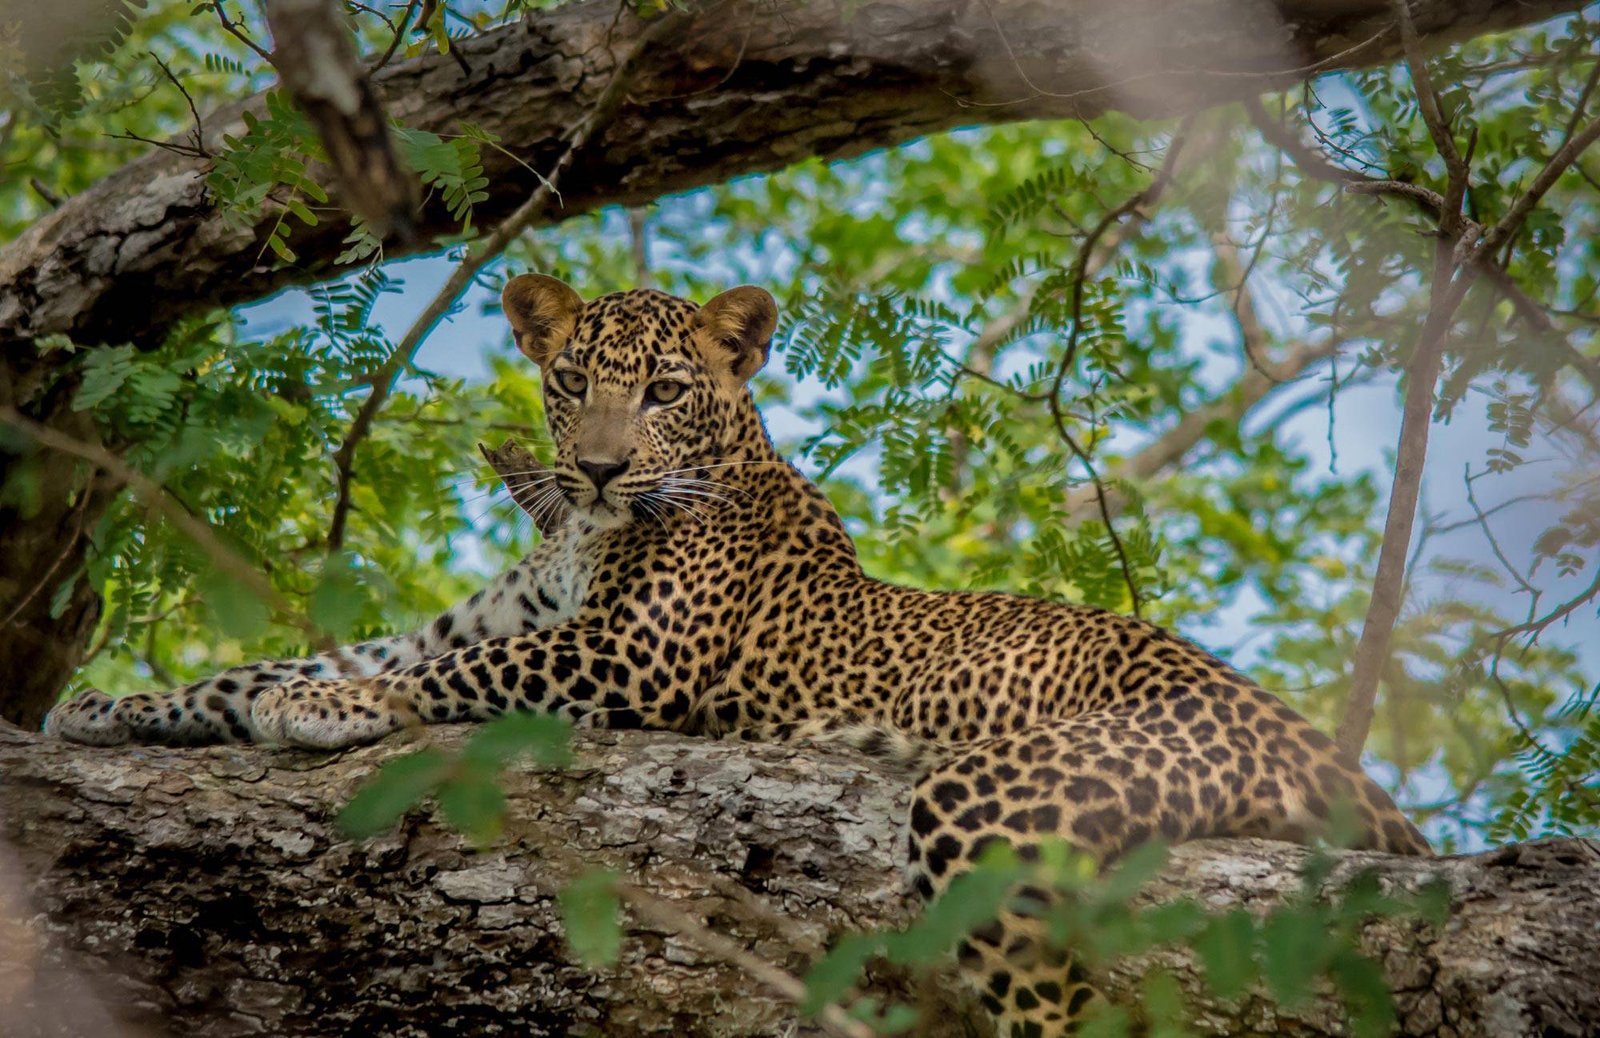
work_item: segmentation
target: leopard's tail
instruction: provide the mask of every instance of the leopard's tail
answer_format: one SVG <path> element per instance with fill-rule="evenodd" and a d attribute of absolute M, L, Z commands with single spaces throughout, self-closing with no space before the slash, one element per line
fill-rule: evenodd
<path fill-rule="evenodd" d="M 890 767 L 918 776 L 947 761 L 956 752 L 957 747 L 936 742 L 894 727 L 845 718 L 820 718 L 803 721 L 765 724 L 731 730 L 721 734 L 721 738 L 755 742 L 783 742 L 802 741 L 825 746 L 846 746 Z"/>

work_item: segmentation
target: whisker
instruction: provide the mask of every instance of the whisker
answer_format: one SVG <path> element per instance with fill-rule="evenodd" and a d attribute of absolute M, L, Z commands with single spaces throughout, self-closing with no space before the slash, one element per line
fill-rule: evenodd
<path fill-rule="evenodd" d="M 559 507 L 563 494 L 559 486 L 553 486 L 544 489 L 536 500 L 532 503 L 533 507 L 526 509 L 536 525 L 542 530 L 549 519 L 553 517 L 555 509 Z"/>
<path fill-rule="evenodd" d="M 700 464 L 662 472 L 661 475 L 675 475 L 680 473 L 743 466 L 782 466 L 787 467 L 789 462 L 781 460 L 770 461 L 756 460 L 742 460 L 726 462 Z"/>
<path fill-rule="evenodd" d="M 663 500 L 692 516 L 702 525 L 708 525 L 708 515 L 672 494 L 661 494 Z"/>
<path fill-rule="evenodd" d="M 644 512 L 646 517 L 654 521 L 663 529 L 667 528 L 666 520 L 652 494 L 648 491 L 638 494 L 634 499 L 634 503 Z"/>
<path fill-rule="evenodd" d="M 671 488 L 665 492 L 669 494 L 682 494 L 710 500 L 715 500 L 730 505 L 735 504 L 730 498 L 717 494 L 693 488 L 683 488 Z"/>
<path fill-rule="evenodd" d="M 525 495 L 530 488 L 538 487 L 542 481 L 526 481 L 528 482 L 506 483 L 503 487 L 492 487 L 475 494 L 457 494 L 454 499 L 464 506 L 498 495 L 503 489 L 515 500 L 518 495 Z"/>
<path fill-rule="evenodd" d="M 719 481 L 699 479 L 687 479 L 680 477 L 663 477 L 661 482 L 676 486 L 691 486 L 699 488 L 711 488 L 741 495 L 748 498 L 752 496 L 749 492 L 741 488 Z"/>
<path fill-rule="evenodd" d="M 707 497 L 714 497 L 719 501 L 725 501 L 729 504 L 734 504 L 733 498 L 719 492 L 725 490 L 734 493 L 741 493 L 742 497 L 749 499 L 749 494 L 743 494 L 730 486 L 724 486 L 715 489 L 715 485 L 705 486 L 681 485 L 671 480 L 662 480 L 661 482 L 664 488 L 691 494 L 703 494 Z"/>
<path fill-rule="evenodd" d="M 498 470 L 491 470 L 490 472 L 441 482 L 440 486 L 452 486 L 474 482 L 487 481 L 492 479 L 501 480 L 530 476 L 537 478 L 548 477 L 553 478 L 557 473 L 549 468 L 540 468 L 502 472 Z"/>

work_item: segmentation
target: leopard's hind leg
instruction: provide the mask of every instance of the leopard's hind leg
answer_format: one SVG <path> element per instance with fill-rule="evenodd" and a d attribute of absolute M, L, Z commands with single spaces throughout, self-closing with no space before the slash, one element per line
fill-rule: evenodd
<path fill-rule="evenodd" d="M 1105 864 L 1135 845 L 1157 838 L 1172 843 L 1209 836 L 1253 836 L 1301 841 L 1322 830 L 1340 813 L 1357 821 L 1356 844 L 1395 853 L 1428 854 L 1427 844 L 1382 790 L 1359 772 L 1339 763 L 1333 743 L 1264 691 L 1241 687 L 1225 700 L 1182 697 L 1129 709 L 1088 713 L 975 744 L 929 772 L 916 786 L 910 821 L 910 872 L 921 894 L 935 897 L 994 840 L 1008 841 L 1026 858 L 1036 855 L 1044 839 L 1060 838 Z M 961 954 L 966 971 L 997 1020 L 1002 1038 L 1051 1038 L 1069 1033 L 1075 1016 L 1096 997 L 1088 979 L 1063 951 L 1047 946 L 1039 921 L 1010 913 L 972 934 Z"/>

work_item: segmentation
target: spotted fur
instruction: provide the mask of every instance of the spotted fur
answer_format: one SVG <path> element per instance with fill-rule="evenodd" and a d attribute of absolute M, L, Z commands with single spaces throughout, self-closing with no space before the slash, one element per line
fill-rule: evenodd
<path fill-rule="evenodd" d="M 517 710 L 555 712 L 594 727 L 663 729 L 760 740 L 836 739 L 919 770 L 910 820 L 910 879 L 931 897 L 997 838 L 1032 854 L 1043 837 L 1062 837 L 1104 861 L 1153 836 L 1178 841 L 1219 834 L 1301 839 L 1324 828 L 1341 802 L 1356 822 L 1361 845 L 1404 854 L 1428 854 L 1428 845 L 1379 787 L 1337 758 L 1333 743 L 1282 702 L 1204 650 L 1152 624 L 1110 612 L 994 593 L 917 591 L 866 577 L 841 520 L 820 491 L 775 452 L 744 382 L 765 362 L 777 312 L 764 290 L 738 288 L 702 306 L 653 290 L 618 293 L 586 303 L 556 280 L 526 274 L 508 284 L 504 302 L 520 349 L 540 365 L 557 463 L 528 501 L 566 509 L 566 521 L 528 558 L 422 630 L 311 659 L 243 667 L 173 692 L 113 700 L 91 692 L 52 710 L 46 730 L 86 743 L 255 740 L 326 749 L 374 740 L 407 724 L 486 719 Z M 961 954 L 1005 1036 L 1056 1035 L 1094 994 L 1079 970 L 1037 941 L 1027 922 L 1010 916 L 976 933 Z"/>

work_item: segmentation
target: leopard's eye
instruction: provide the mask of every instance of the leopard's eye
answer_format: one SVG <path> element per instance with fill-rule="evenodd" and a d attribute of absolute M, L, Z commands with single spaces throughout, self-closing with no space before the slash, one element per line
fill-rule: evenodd
<path fill-rule="evenodd" d="M 653 404 L 670 404 L 682 397 L 685 387 L 683 383 L 670 380 L 658 380 L 649 384 L 646 389 L 645 396 L 646 401 Z"/>
<path fill-rule="evenodd" d="M 555 379 L 562 390 L 573 396 L 582 396 L 586 390 L 588 383 L 587 377 L 580 372 L 572 369 L 560 369 L 555 374 Z"/>

